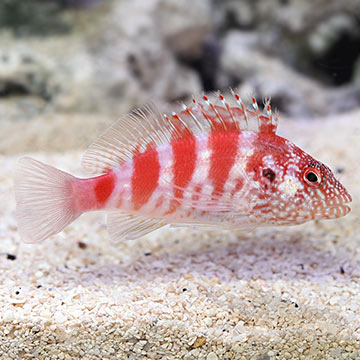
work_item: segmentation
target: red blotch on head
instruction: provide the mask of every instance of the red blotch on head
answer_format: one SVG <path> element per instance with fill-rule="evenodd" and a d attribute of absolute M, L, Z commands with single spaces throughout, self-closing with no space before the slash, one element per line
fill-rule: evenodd
<path fill-rule="evenodd" d="M 271 133 L 266 133 L 260 132 L 255 134 L 254 140 L 252 145 L 255 150 L 252 155 L 248 158 L 246 168 L 247 173 L 255 172 L 254 180 L 259 181 L 263 174 L 256 171 L 263 167 L 263 157 L 271 155 L 277 163 L 286 163 L 286 157 L 283 156 L 287 153 L 288 146 L 284 138 L 278 136 Z"/>
<path fill-rule="evenodd" d="M 115 175 L 111 170 L 110 172 L 101 176 L 97 178 L 96 177 L 96 182 L 94 188 L 94 190 L 97 202 L 101 205 L 105 203 L 110 196 L 115 186 Z"/>

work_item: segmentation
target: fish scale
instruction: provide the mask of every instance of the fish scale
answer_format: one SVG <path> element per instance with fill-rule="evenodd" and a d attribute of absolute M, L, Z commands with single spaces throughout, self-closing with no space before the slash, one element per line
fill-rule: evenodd
<path fill-rule="evenodd" d="M 115 239 L 134 239 L 168 224 L 180 226 L 195 226 L 201 228 L 245 229 L 261 226 L 300 224 L 310 220 L 336 218 L 346 215 L 350 210 L 351 197 L 344 187 L 336 180 L 331 170 L 289 141 L 277 135 L 278 115 L 273 116 L 269 101 L 265 100 L 264 111 L 261 112 L 255 99 L 251 100 L 251 108 L 245 106 L 238 95 L 233 93 L 232 103 L 228 102 L 222 94 L 217 95 L 220 104 L 214 104 L 204 95 L 201 102 L 194 99 L 191 106 L 183 105 L 183 110 L 170 116 L 162 114 L 155 105 L 148 105 L 131 113 L 118 121 L 107 130 L 92 144 L 84 155 L 82 163 L 84 171 L 94 176 L 83 180 L 30 158 L 21 158 L 16 172 L 15 187 L 17 206 L 16 214 L 21 235 L 26 242 L 39 242 L 57 233 L 86 211 L 103 210 L 109 213 L 108 224 L 111 237 Z"/>

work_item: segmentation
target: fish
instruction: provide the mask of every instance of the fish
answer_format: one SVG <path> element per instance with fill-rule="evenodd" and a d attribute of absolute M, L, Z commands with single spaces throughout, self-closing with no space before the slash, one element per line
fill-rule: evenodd
<path fill-rule="evenodd" d="M 279 117 L 277 112 L 272 112 L 269 99 L 264 99 L 264 106 L 261 111 L 255 98 L 246 106 L 238 94 L 233 91 L 229 101 L 219 92 L 214 103 L 205 94 L 199 101 L 194 98 L 189 106 L 184 105 L 180 111 L 169 116 L 161 112 L 155 104 L 151 103 L 133 111 L 113 124 L 88 148 L 82 159 L 82 169 L 89 177 L 79 178 L 29 157 L 19 159 L 15 177 L 16 217 L 21 238 L 28 243 L 40 242 L 60 232 L 83 213 L 90 211 L 108 211 L 107 224 L 111 238 L 115 240 L 135 239 L 167 225 L 212 229 L 242 230 L 266 226 L 280 226 L 301 224 L 311 220 L 339 218 L 349 213 L 351 209 L 348 205 L 352 200 L 351 196 L 326 165 L 312 157 L 289 140 L 277 135 Z"/>

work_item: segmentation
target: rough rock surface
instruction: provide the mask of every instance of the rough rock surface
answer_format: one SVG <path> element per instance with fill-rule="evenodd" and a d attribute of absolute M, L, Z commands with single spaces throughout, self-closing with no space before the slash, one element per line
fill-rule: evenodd
<path fill-rule="evenodd" d="M 41 244 L 27 245 L 20 242 L 14 217 L 13 174 L 17 156 L 0 156 L 0 235 L 1 243 L 0 266 L 0 358 L 5 359 L 187 359 L 341 359 L 358 359 L 360 338 L 360 224 L 359 220 L 360 176 L 358 161 L 360 128 L 359 111 L 311 123 L 281 120 L 280 133 L 332 167 L 353 196 L 352 213 L 343 219 L 316 222 L 290 228 L 259 229 L 249 233 L 196 231 L 188 229 L 164 229 L 136 241 L 114 244 L 108 239 L 103 217 L 96 214 L 87 214 L 68 227 L 64 232 Z M 80 153 L 75 152 L 32 154 L 37 158 L 79 175 Z"/>
<path fill-rule="evenodd" d="M 254 32 L 238 31 L 229 31 L 224 39 L 221 60 L 221 80 L 220 87 L 224 87 L 232 81 L 239 84 L 237 90 L 243 97 L 247 97 L 251 94 L 256 95 L 259 99 L 270 96 L 275 107 L 293 117 L 307 118 L 325 115 L 331 113 L 336 113 L 357 107 L 360 102 L 360 84 L 333 88 L 326 86 L 317 80 L 306 77 L 302 74 L 287 65 L 277 57 L 264 53 L 261 48 L 261 41 L 258 34 Z"/>
<path fill-rule="evenodd" d="M 138 0 L 134 1 L 113 1 L 90 13 L 79 14 L 78 23 L 78 30 L 66 35 L 42 38 L 36 37 L 15 39 L 10 33 L 3 33 L 0 39 L 0 95 L 18 95 L 29 94 L 39 96 L 52 102 L 56 109 L 76 111 L 95 111 L 124 113 L 136 106 L 152 99 L 172 101 L 188 97 L 193 93 L 201 93 L 201 84 L 198 74 L 190 68 L 176 61 L 176 56 L 196 57 L 202 50 L 201 44 L 211 29 L 209 0 L 204 0 L 197 2 L 195 15 L 189 2 L 151 0 L 146 2 Z"/>
<path fill-rule="evenodd" d="M 252 2 L 228 0 L 222 1 L 198 0 L 151 0 L 93 1 L 96 5 L 60 12 L 59 2 L 53 1 L 43 8 L 42 16 L 27 19 L 24 15 L 30 10 L 36 14 L 43 1 L 32 0 L 24 4 L 17 0 L 10 0 L 4 4 L 8 16 L 0 17 L 0 100 L 21 96 L 35 111 L 71 111 L 111 113 L 120 116 L 136 106 L 152 100 L 159 102 L 178 102 L 202 91 L 227 90 L 231 87 L 237 87 L 245 94 L 251 92 L 259 96 L 271 96 L 279 109 L 291 116 L 299 117 L 324 115 L 357 107 L 359 101 L 360 26 L 357 20 L 360 13 L 359 2 L 354 0 L 338 1 L 316 0 L 316 5 L 302 1 L 266 0 Z M 56 11 L 57 17 L 53 27 L 48 26 L 48 11 Z M 28 106 L 25 106 L 23 117 L 27 116 Z M 91 1 L 76 0 L 79 4 Z M 15 20 L 23 22 L 16 27 Z"/>

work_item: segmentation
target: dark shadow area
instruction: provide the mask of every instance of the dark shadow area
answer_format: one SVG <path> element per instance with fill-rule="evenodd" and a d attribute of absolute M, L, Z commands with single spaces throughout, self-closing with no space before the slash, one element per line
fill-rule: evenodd
<path fill-rule="evenodd" d="M 355 67 L 360 58 L 360 23 L 358 33 L 352 33 L 344 31 L 338 35 L 338 38 L 332 46 L 320 57 L 314 59 L 313 63 L 314 69 L 324 76 L 331 85 L 340 86 L 349 83 L 353 79 Z"/>
<path fill-rule="evenodd" d="M 321 243 L 318 248 L 305 240 L 287 235 L 287 238 L 283 240 L 275 238 L 261 240 L 257 239 L 241 240 L 229 243 L 209 243 L 205 248 L 192 250 L 190 245 L 186 251 L 182 244 L 170 244 L 168 250 L 162 250 L 157 253 L 139 254 L 139 258 L 130 264 L 109 264 L 100 266 L 96 264 L 87 267 L 86 275 L 82 273 L 76 274 L 70 268 L 61 269 L 65 284 L 67 277 L 86 276 L 82 281 L 85 284 L 100 280 L 106 284 L 117 284 L 127 280 L 129 276 L 136 274 L 139 279 L 143 278 L 162 279 L 165 283 L 167 279 L 180 278 L 186 273 L 191 273 L 195 276 L 217 277 L 220 282 L 225 282 L 260 279 L 265 281 L 277 279 L 301 280 L 308 280 L 319 282 L 329 276 L 337 277 L 343 280 L 351 277 L 351 272 L 359 268 L 360 264 L 354 263 L 348 258 L 348 254 L 338 251 L 335 255 L 321 249 Z M 344 270 L 344 264 L 349 264 L 353 268 Z M 181 251 L 176 253 L 176 247 Z"/>

